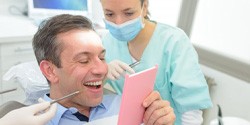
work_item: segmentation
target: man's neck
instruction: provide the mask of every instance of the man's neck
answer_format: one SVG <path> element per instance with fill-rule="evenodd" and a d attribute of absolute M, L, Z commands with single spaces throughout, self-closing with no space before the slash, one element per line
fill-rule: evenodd
<path fill-rule="evenodd" d="M 73 102 L 72 99 L 68 98 L 70 99 L 65 99 L 58 102 L 56 103 L 58 103 L 64 107 L 66 108 L 70 108 L 73 107 L 77 109 L 78 111 L 79 112 L 84 115 L 88 117 L 89 117 L 90 113 L 90 111 L 91 107 L 87 107 L 77 103 Z M 58 93 L 53 93 L 51 90 L 50 93 L 49 97 L 54 100 L 55 99 L 62 98 L 60 97 L 66 96 Z"/>
<path fill-rule="evenodd" d="M 88 117 L 89 117 L 90 113 L 90 111 L 91 107 L 83 107 L 83 106 L 76 103 L 72 103 L 66 102 L 68 103 L 62 103 L 61 105 L 67 108 L 74 107 L 78 110 L 78 112 Z"/>

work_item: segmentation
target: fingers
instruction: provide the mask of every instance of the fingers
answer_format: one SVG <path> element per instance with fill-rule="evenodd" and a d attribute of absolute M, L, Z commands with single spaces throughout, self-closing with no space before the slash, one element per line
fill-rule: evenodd
<path fill-rule="evenodd" d="M 161 99 L 159 92 L 155 91 L 151 92 L 149 96 L 145 97 L 147 98 L 145 100 L 144 98 L 143 105 L 146 109 L 149 105 L 151 105 L 154 101 L 158 100 L 162 100 Z"/>
<path fill-rule="evenodd" d="M 108 73 L 107 76 L 108 79 L 112 80 L 116 80 L 116 77 L 114 76 L 110 73 Z"/>
<path fill-rule="evenodd" d="M 169 125 L 173 124 L 175 120 L 175 116 L 173 108 L 171 107 L 169 102 L 161 99 L 160 94 L 158 92 L 154 91 L 144 100 L 143 105 L 146 108 L 146 112 L 145 110 L 143 121 L 145 125 Z"/>
<path fill-rule="evenodd" d="M 119 78 L 120 76 L 124 71 L 118 64 L 114 64 L 109 66 L 109 71 L 107 77 L 113 80 L 115 80 Z"/>
<path fill-rule="evenodd" d="M 169 106 L 168 102 L 166 101 L 161 100 L 157 100 L 152 103 L 151 104 L 147 109 L 144 114 L 144 123 L 148 123 L 149 122 L 151 124 L 158 119 L 158 118 L 163 116 L 167 114 L 166 113 L 165 111 L 169 110 L 167 108 L 167 106 Z"/>
<path fill-rule="evenodd" d="M 121 62 L 120 64 L 119 62 L 119 66 L 124 70 L 122 71 L 126 71 L 130 73 L 131 74 L 135 73 L 135 72 L 128 64 Z"/>
<path fill-rule="evenodd" d="M 160 104 L 162 103 L 158 101 L 162 98 L 160 98 L 160 94 L 156 91 L 152 91 L 154 92 L 151 92 L 149 96 L 145 97 L 147 98 L 145 100 L 144 98 L 143 105 L 146 109 L 145 113 L 144 114 L 144 120 L 143 118 L 144 123 L 147 123 L 153 112 L 158 109 L 163 107 L 164 104 Z"/>
<path fill-rule="evenodd" d="M 171 113 L 166 115 L 161 117 L 155 121 L 152 125 L 174 125 L 175 117 L 175 115 L 172 115 Z M 147 124 L 145 125 L 149 125 L 151 124 Z"/>
<path fill-rule="evenodd" d="M 47 109 L 50 105 L 50 103 L 48 102 L 43 102 L 41 103 L 35 104 L 25 108 L 28 108 L 31 112 L 32 110 L 33 114 L 35 114 L 39 113 L 39 112 Z"/>
<path fill-rule="evenodd" d="M 144 121 L 145 125 L 171 125 L 173 124 L 175 120 L 175 116 L 173 108 L 172 108 L 169 106 L 164 106 L 164 107 L 154 110 L 148 119 L 144 119 Z"/>
<path fill-rule="evenodd" d="M 45 100 L 41 98 L 39 98 L 38 101 L 40 103 L 45 102 Z"/>
<path fill-rule="evenodd" d="M 56 104 L 51 105 L 49 104 L 51 103 L 47 102 L 41 98 L 40 99 L 39 97 L 38 102 L 40 102 L 39 104 L 31 105 L 36 108 L 36 110 L 32 109 L 34 110 L 34 115 L 33 119 L 38 123 L 40 124 L 38 125 L 44 125 L 46 123 L 56 114 L 57 106 Z"/>
<path fill-rule="evenodd" d="M 45 110 L 47 111 L 42 114 L 38 115 L 36 119 L 39 121 L 41 122 L 39 123 L 44 123 L 44 124 L 54 117 L 56 113 L 57 109 L 57 104 L 53 104 L 48 108 L 50 109 Z"/>
<path fill-rule="evenodd" d="M 133 73 L 135 73 L 135 71 L 127 64 L 123 62 L 118 60 L 115 60 L 111 62 L 108 64 L 108 71 L 107 78 L 111 79 L 112 80 L 117 80 L 124 72 L 125 71 L 126 71 L 132 74 Z"/>

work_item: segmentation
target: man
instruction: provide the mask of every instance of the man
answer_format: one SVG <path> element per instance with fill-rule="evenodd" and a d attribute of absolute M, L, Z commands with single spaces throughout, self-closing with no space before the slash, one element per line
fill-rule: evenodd
<path fill-rule="evenodd" d="M 65 14 L 63 15 L 56 16 L 48 20 L 40 26 L 38 31 L 33 38 L 33 48 L 42 72 L 47 79 L 50 85 L 50 93 L 45 96 L 45 100 L 57 99 L 75 91 L 80 91 L 80 93 L 70 98 L 63 100 L 58 103 L 58 110 L 55 117 L 48 123 L 51 125 L 66 125 L 73 124 L 71 125 L 81 124 L 98 119 L 115 115 L 119 113 L 119 108 L 114 108 L 120 106 L 120 96 L 114 95 L 107 95 L 103 96 L 103 85 L 107 72 L 107 65 L 105 61 L 105 50 L 99 37 L 94 30 L 91 23 L 87 18 L 80 16 L 74 16 Z M 146 109 L 143 120 L 146 125 L 161 124 L 174 124 L 175 116 L 172 109 L 169 104 L 169 102 L 161 100 L 160 96 L 158 92 L 153 92 L 144 100 L 143 105 Z"/>

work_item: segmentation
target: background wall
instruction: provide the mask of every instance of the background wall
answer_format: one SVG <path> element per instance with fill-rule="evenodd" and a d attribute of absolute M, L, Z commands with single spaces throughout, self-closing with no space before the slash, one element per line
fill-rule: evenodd
<path fill-rule="evenodd" d="M 239 117 L 247 120 L 250 121 L 250 114 L 249 116 L 250 110 L 249 106 L 250 104 L 250 98 L 249 100 L 250 94 L 250 83 L 240 80 L 228 75 L 210 68 L 203 65 L 201 67 L 205 75 L 210 77 L 213 78 L 216 85 L 210 87 L 210 93 L 212 100 L 213 104 L 213 108 L 210 109 L 205 112 L 205 118 L 204 125 L 209 125 L 209 121 L 213 119 L 217 118 L 218 108 L 217 109 L 217 104 L 221 105 L 223 117 L 224 116 L 230 116 Z"/>
<path fill-rule="evenodd" d="M 13 5 L 17 7 L 22 10 L 23 10 L 27 9 L 26 5 L 27 1 L 25 0 L 0 0 L 0 14 L 2 14 L 6 15 L 10 14 L 9 11 L 9 7 Z M 18 13 L 19 12 L 14 9 L 13 11 Z"/>
<path fill-rule="evenodd" d="M 250 27 L 250 1 L 248 0 L 199 0 L 194 21 L 191 35 L 190 37 L 193 43 L 198 45 L 209 49 L 241 61 L 246 62 L 250 65 L 250 37 L 249 39 Z"/>

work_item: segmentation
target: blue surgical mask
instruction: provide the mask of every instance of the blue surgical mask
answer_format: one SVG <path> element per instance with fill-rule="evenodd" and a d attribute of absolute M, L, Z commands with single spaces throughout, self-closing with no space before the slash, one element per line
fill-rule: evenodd
<path fill-rule="evenodd" d="M 132 20 L 126 22 L 122 24 L 118 25 L 105 19 L 104 20 L 106 27 L 112 35 L 114 37 L 119 40 L 124 42 L 128 42 L 135 38 L 141 30 L 142 29 L 144 28 L 144 25 L 142 21 L 142 17 L 140 16 Z"/>

